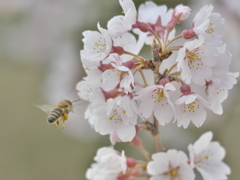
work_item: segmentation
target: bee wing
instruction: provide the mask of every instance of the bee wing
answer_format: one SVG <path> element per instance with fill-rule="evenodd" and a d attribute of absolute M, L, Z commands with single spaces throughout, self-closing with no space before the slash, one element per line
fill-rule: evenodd
<path fill-rule="evenodd" d="M 44 105 L 35 104 L 36 107 L 47 113 L 50 113 L 55 107 L 55 105 L 43 104 Z"/>

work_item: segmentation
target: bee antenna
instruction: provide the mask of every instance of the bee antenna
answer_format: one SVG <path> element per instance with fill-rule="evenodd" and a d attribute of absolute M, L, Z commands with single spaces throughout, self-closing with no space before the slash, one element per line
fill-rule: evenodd
<path fill-rule="evenodd" d="M 77 99 L 77 100 L 72 101 L 72 103 L 78 101 L 82 100 L 81 99 Z"/>

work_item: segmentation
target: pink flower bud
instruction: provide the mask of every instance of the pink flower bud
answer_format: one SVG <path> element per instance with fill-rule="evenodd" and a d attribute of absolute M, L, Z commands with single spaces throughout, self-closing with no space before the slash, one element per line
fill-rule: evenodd
<path fill-rule="evenodd" d="M 124 51 L 123 47 L 117 46 L 113 46 L 112 49 L 111 53 L 116 53 L 120 55 L 121 55 L 125 52 Z"/>
<path fill-rule="evenodd" d="M 174 10 L 173 12 L 173 16 L 175 16 L 178 24 L 179 23 L 180 23 L 186 20 L 189 16 L 191 12 L 191 9 L 187 6 L 185 6 L 181 4 L 179 5 L 177 5 Z"/>
<path fill-rule="evenodd" d="M 181 34 L 184 39 L 190 39 L 196 36 L 195 32 L 191 29 L 187 29 L 183 31 L 182 34 Z"/>
<path fill-rule="evenodd" d="M 165 86 L 165 84 L 171 82 L 166 78 L 162 78 L 164 79 L 161 79 L 159 84 L 163 86 Z"/>
<path fill-rule="evenodd" d="M 132 141 L 131 140 L 131 145 L 134 146 L 139 146 L 141 143 L 141 139 L 138 137 L 134 137 Z"/>
<path fill-rule="evenodd" d="M 180 89 L 181 91 L 184 95 L 188 95 L 191 94 L 191 89 L 189 85 L 183 84 L 185 85 L 182 85 Z"/>
<path fill-rule="evenodd" d="M 133 25 L 133 28 L 138 28 L 143 32 L 148 32 L 149 30 L 148 24 L 141 22 L 137 21 L 135 25 Z"/>
<path fill-rule="evenodd" d="M 134 167 L 136 164 L 136 160 L 132 158 L 127 158 L 127 166 L 130 168 Z"/>

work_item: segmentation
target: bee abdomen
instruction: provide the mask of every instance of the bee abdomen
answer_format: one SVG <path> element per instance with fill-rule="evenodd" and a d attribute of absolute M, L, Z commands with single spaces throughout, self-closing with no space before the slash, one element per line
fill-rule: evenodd
<path fill-rule="evenodd" d="M 59 119 L 63 114 L 63 110 L 60 108 L 56 108 L 52 110 L 48 116 L 47 120 L 48 120 L 49 123 L 53 123 Z"/>

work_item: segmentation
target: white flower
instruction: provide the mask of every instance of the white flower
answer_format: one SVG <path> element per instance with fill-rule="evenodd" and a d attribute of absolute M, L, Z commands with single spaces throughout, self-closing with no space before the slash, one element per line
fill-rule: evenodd
<path fill-rule="evenodd" d="M 124 14 L 124 16 L 121 15 L 113 17 L 113 18 L 108 21 L 107 26 L 109 34 L 113 37 L 117 37 L 122 35 L 128 31 L 132 29 L 132 25 L 136 23 L 137 17 L 137 13 L 136 8 L 132 0 L 119 0 L 119 2 L 123 10 Z"/>
<path fill-rule="evenodd" d="M 137 41 L 135 37 L 135 36 L 130 33 L 126 33 L 116 38 L 113 38 L 113 42 L 114 46 L 118 46 L 122 47 L 125 51 L 130 52 L 136 55 L 138 55 L 144 44 L 144 40 L 146 39 L 141 38 Z M 125 62 L 126 62 L 133 59 L 133 56 L 125 54 L 122 54 L 121 57 L 122 61 Z"/>
<path fill-rule="evenodd" d="M 191 9 L 187 6 L 185 6 L 181 4 L 179 6 L 178 4 L 175 8 L 173 12 L 173 15 L 177 18 L 177 22 L 179 23 L 185 21 L 187 19 L 188 19 L 189 16 L 191 12 Z"/>
<path fill-rule="evenodd" d="M 108 56 L 112 49 L 112 40 L 106 29 L 101 28 L 99 22 L 98 24 L 98 28 L 100 32 L 100 33 L 96 31 L 84 31 L 83 34 L 84 38 L 83 39 L 84 45 L 84 49 L 80 51 L 81 60 L 82 59 L 84 59 L 92 61 L 96 61 L 98 62 L 105 59 Z"/>
<path fill-rule="evenodd" d="M 222 102 L 228 97 L 228 90 L 231 89 L 232 89 L 233 85 L 237 83 L 237 81 L 236 79 L 239 75 L 239 73 L 232 73 L 228 72 L 225 74 L 217 76 L 213 76 L 213 77 L 210 82 L 207 83 L 206 91 L 207 95 L 207 98 L 210 103 L 211 109 L 214 113 L 219 114 L 221 115 L 223 112 L 222 106 Z"/>
<path fill-rule="evenodd" d="M 177 66 L 179 71 L 181 68 L 181 77 L 188 85 L 192 81 L 197 84 L 200 85 L 205 85 L 206 81 L 210 80 L 212 76 L 212 71 L 211 67 L 213 67 L 217 62 L 220 58 L 219 56 L 219 52 L 217 48 L 212 46 L 204 45 L 204 38 L 201 36 L 199 36 L 199 39 L 194 39 L 196 40 L 186 42 L 183 47 L 179 50 L 177 59 L 175 60 L 178 62 Z"/>
<path fill-rule="evenodd" d="M 86 80 L 86 78 L 83 79 L 83 80 L 78 83 L 77 82 L 76 89 L 78 90 L 78 94 L 80 98 L 86 101 L 90 102 L 92 98 L 92 92 Z"/>
<path fill-rule="evenodd" d="M 190 163 L 192 167 L 192 168 L 196 168 L 200 173 L 202 176 L 204 180 L 224 180 L 228 179 L 226 175 L 229 175 L 231 171 L 229 167 L 223 162 L 222 161 L 225 156 L 225 149 L 217 142 L 211 142 L 213 136 L 212 132 L 207 132 L 202 135 L 193 145 L 191 143 L 188 147 L 190 159 Z"/>
<path fill-rule="evenodd" d="M 114 99 L 110 99 L 105 103 L 100 103 L 95 105 L 93 111 L 94 116 L 97 117 L 94 119 L 96 119 L 93 125 L 96 131 L 103 135 L 110 134 L 116 131 L 116 133 L 120 140 L 123 142 L 131 141 L 135 136 L 136 134 L 136 130 L 135 126 L 137 122 L 137 116 L 138 118 L 137 110 L 137 106 L 136 102 L 127 95 L 123 96 L 120 96 Z"/>
<path fill-rule="evenodd" d="M 97 154 L 94 158 L 95 161 L 97 161 L 90 166 L 92 167 L 88 169 L 86 173 L 86 178 L 89 180 L 117 180 L 120 173 L 125 173 L 127 168 L 126 158 L 123 150 L 121 154 L 116 151 L 111 147 L 103 147 L 99 149 L 98 148 Z"/>
<path fill-rule="evenodd" d="M 191 167 L 188 163 L 188 159 L 185 153 L 181 151 L 172 150 L 168 150 L 165 154 L 165 152 L 159 152 L 152 155 L 152 161 L 149 162 L 147 166 L 147 172 L 153 176 L 149 179 L 151 180 L 194 180 L 195 176 L 195 175 L 192 168 Z"/>
<path fill-rule="evenodd" d="M 115 60 L 115 63 L 112 63 L 110 64 L 112 65 L 114 69 L 108 69 L 102 73 L 102 82 L 101 87 L 102 87 L 104 91 L 109 91 L 113 89 L 114 89 L 118 84 L 120 88 L 123 88 L 123 90 L 125 93 L 132 92 L 132 90 L 134 87 L 134 79 L 133 75 L 131 71 L 128 67 L 122 65 L 122 63 L 121 59 L 118 54 L 111 54 L 109 58 L 113 57 L 112 60 L 113 60 L 112 62 Z"/>
<path fill-rule="evenodd" d="M 222 43 L 222 38 L 218 31 L 220 31 L 223 24 L 224 24 L 224 20 L 225 19 L 221 18 L 221 15 L 217 13 L 212 13 L 213 7 L 212 5 L 206 5 L 202 7 L 196 15 L 193 21 L 193 30 L 197 36 L 202 35 L 203 35 L 205 39 L 207 44 L 216 45 L 221 45 Z"/>
<path fill-rule="evenodd" d="M 187 128 L 190 122 L 192 121 L 193 124 L 198 127 L 202 126 L 206 118 L 206 112 L 204 108 L 204 106 L 207 107 L 209 107 L 209 103 L 201 97 L 198 95 L 193 93 L 188 95 L 183 95 L 175 102 L 176 114 L 176 118 L 178 127 L 182 126 L 185 128 Z"/>
<path fill-rule="evenodd" d="M 155 3 L 151 1 L 148 1 L 144 3 L 146 4 L 142 4 L 139 6 L 138 13 L 138 21 L 141 22 L 148 24 L 152 27 L 156 26 L 154 25 L 159 26 L 166 26 L 171 19 L 173 10 L 172 9 L 168 10 L 166 5 L 157 6 Z M 147 35 L 145 42 L 147 45 L 151 45 L 153 41 L 154 37 L 152 34 L 147 32 L 148 33 L 141 32 L 139 29 L 133 29 L 134 33 L 138 34 L 139 36 L 143 36 L 145 37 Z M 156 27 L 158 28 L 160 27 Z M 160 23 L 162 24 L 159 24 Z"/>
<path fill-rule="evenodd" d="M 239 75 L 239 73 L 233 73 L 229 72 L 229 68 L 231 56 L 226 50 L 225 43 L 223 46 L 219 48 L 220 52 L 222 52 L 220 55 L 221 57 L 218 62 L 213 68 L 212 66 L 212 76 L 211 80 L 206 83 L 206 90 L 207 98 L 210 103 L 211 109 L 214 113 L 219 114 L 223 114 L 222 103 L 227 97 L 228 95 L 228 90 L 232 89 L 234 84 L 238 83 L 236 79 Z"/>
<path fill-rule="evenodd" d="M 170 83 L 168 83 L 164 85 L 166 86 L 159 85 L 155 85 L 149 86 L 140 90 L 136 93 L 139 95 L 134 98 L 136 99 L 140 99 L 141 103 L 139 107 L 139 111 L 142 116 L 146 118 L 149 118 L 152 114 L 152 112 L 162 126 L 166 124 L 164 123 L 169 123 L 172 119 L 175 113 L 174 112 L 174 106 L 170 99 L 169 94 L 168 96 L 168 91 L 174 91 L 176 90 L 174 86 Z"/>

